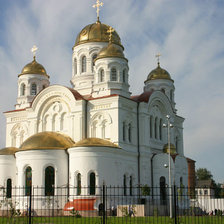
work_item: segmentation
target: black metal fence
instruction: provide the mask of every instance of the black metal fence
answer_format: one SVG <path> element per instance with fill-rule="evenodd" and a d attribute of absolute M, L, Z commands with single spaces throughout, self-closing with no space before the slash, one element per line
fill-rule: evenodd
<path fill-rule="evenodd" d="M 25 188 L 17 187 L 10 189 L 4 188 L 0 188 L 0 224 L 15 223 L 63 223 L 67 224 L 72 223 L 97 223 L 101 224 L 110 223 L 157 223 L 155 224 L 177 223 L 181 224 L 188 223 L 196 223 L 214 224 L 224 223 L 224 198 L 215 199 L 211 189 L 188 189 L 183 187 L 161 188 L 151 188 L 146 185 L 139 187 L 118 187 L 104 186 L 92 188 L 88 187 L 58 187 L 53 189 L 48 195 L 43 187 L 31 187 L 29 190 Z"/>

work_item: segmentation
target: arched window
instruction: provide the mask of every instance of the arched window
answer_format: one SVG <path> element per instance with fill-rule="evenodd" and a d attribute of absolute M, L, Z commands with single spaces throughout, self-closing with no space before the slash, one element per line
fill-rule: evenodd
<path fill-rule="evenodd" d="M 132 196 L 132 192 L 133 182 L 132 176 L 130 176 L 129 184 L 130 186 L 130 196 Z"/>
<path fill-rule="evenodd" d="M 131 125 L 130 123 L 128 126 L 128 139 L 130 143 L 131 141 L 132 136 L 131 133 L 132 135 Z"/>
<path fill-rule="evenodd" d="M 12 196 L 12 180 L 11 179 L 7 179 L 7 185 L 6 192 L 6 196 L 7 198 L 11 198 Z"/>
<path fill-rule="evenodd" d="M 32 170 L 30 166 L 28 166 L 25 171 L 25 196 L 29 196 L 31 192 L 32 180 Z"/>
<path fill-rule="evenodd" d="M 179 148 L 178 147 L 178 137 L 175 138 L 176 151 L 178 153 Z"/>
<path fill-rule="evenodd" d="M 37 93 L 37 87 L 35 83 L 34 82 L 31 86 L 31 95 L 36 95 Z"/>
<path fill-rule="evenodd" d="M 163 88 L 161 90 L 165 95 L 165 89 Z"/>
<path fill-rule="evenodd" d="M 183 187 L 183 177 L 180 177 L 180 187 Z"/>
<path fill-rule="evenodd" d="M 124 68 L 123 73 L 123 81 L 125 84 L 126 80 L 126 70 Z"/>
<path fill-rule="evenodd" d="M 126 130 L 125 126 L 125 122 L 123 122 L 123 128 L 122 126 L 123 132 L 123 141 L 127 140 L 126 139 L 126 133 L 125 135 Z"/>
<path fill-rule="evenodd" d="M 117 72 L 116 68 L 112 68 L 111 71 L 111 81 L 117 81 Z"/>
<path fill-rule="evenodd" d="M 55 171 L 53 167 L 52 166 L 48 166 L 45 170 L 45 196 L 52 196 L 54 195 L 54 191 L 55 177 Z"/>
<path fill-rule="evenodd" d="M 124 175 L 123 178 L 123 187 L 124 193 L 123 191 L 125 197 L 127 194 L 127 186 L 126 179 L 126 175 Z"/>
<path fill-rule="evenodd" d="M 26 87 L 24 83 L 21 85 L 20 94 L 20 96 L 24 96 L 25 94 Z"/>
<path fill-rule="evenodd" d="M 157 125 L 158 121 L 158 118 L 156 116 L 154 126 L 154 133 L 155 135 L 154 136 L 156 140 L 158 138 L 157 133 L 157 129 L 158 125 L 157 127 L 158 123 Z"/>
<path fill-rule="evenodd" d="M 93 172 L 91 173 L 90 174 L 90 187 L 89 185 L 90 189 L 90 195 L 95 195 L 96 187 L 96 180 L 95 173 Z"/>
<path fill-rule="evenodd" d="M 159 139 L 162 140 L 162 128 L 163 124 L 162 119 L 160 119 L 159 128 Z"/>
<path fill-rule="evenodd" d="M 86 56 L 83 56 L 81 60 L 82 60 L 81 65 L 82 65 L 81 70 L 82 73 L 86 72 Z"/>
<path fill-rule="evenodd" d="M 81 175 L 82 174 L 78 173 L 76 179 L 77 177 L 77 195 L 81 195 Z"/>
<path fill-rule="evenodd" d="M 162 205 L 166 204 L 166 180 L 164 176 L 161 176 L 160 179 L 160 198 L 161 204 L 164 204 Z"/>
<path fill-rule="evenodd" d="M 173 90 L 170 90 L 170 100 L 172 103 L 173 99 Z"/>
<path fill-rule="evenodd" d="M 152 116 L 150 116 L 150 138 L 152 138 L 153 134 L 152 135 L 153 126 L 152 122 L 153 122 Z"/>
<path fill-rule="evenodd" d="M 75 57 L 74 62 L 74 74 L 77 74 L 77 59 Z"/>
<path fill-rule="evenodd" d="M 100 72 L 100 82 L 104 82 L 105 80 L 104 70 L 102 69 Z"/>
<path fill-rule="evenodd" d="M 43 85 L 42 89 L 45 89 L 46 87 L 47 86 Z"/>
<path fill-rule="evenodd" d="M 97 56 L 97 54 L 94 54 L 92 57 L 92 72 L 93 72 L 95 64 L 95 62 L 94 62 Z"/>

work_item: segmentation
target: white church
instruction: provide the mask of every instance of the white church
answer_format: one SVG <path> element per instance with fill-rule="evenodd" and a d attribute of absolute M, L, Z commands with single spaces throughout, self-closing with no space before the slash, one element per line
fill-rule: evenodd
<path fill-rule="evenodd" d="M 159 61 L 149 74 L 145 74 L 145 80 L 142 93 L 133 96 L 129 90 L 129 63 L 124 53 L 124 48 L 117 32 L 108 25 L 102 23 L 98 17 L 97 21 L 84 27 L 77 36 L 76 40 L 72 49 L 72 63 L 71 86 L 51 85 L 49 75 L 43 65 L 39 63 L 35 55 L 37 49 L 33 48 L 34 56 L 32 61 L 23 67 L 21 72 L 18 76 L 18 93 L 15 108 L 4 113 L 6 118 L 6 148 L 0 149 L 0 186 L 8 189 L 15 186 L 24 187 L 24 195 L 29 195 L 29 186 L 39 186 L 45 188 L 45 195 L 51 195 L 55 194 L 53 187 L 69 186 L 71 190 L 76 186 L 77 195 L 82 194 L 81 187 L 88 186 L 90 195 L 95 195 L 96 187 L 104 184 L 114 186 L 122 186 L 128 190 L 135 186 L 164 187 L 169 185 L 169 168 L 165 165 L 170 163 L 172 183 L 174 178 L 176 185 L 188 186 L 188 166 L 187 159 L 184 155 L 183 140 L 183 126 L 184 118 L 178 115 L 175 103 L 175 90 L 174 81 L 169 73 L 161 67 Z M 167 115 L 169 115 L 173 128 L 162 127 L 168 122 Z M 171 132 L 169 138 L 167 132 Z"/>

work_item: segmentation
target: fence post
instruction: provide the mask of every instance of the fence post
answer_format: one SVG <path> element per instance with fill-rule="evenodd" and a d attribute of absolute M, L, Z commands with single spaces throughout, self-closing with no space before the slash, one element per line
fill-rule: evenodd
<path fill-rule="evenodd" d="M 31 224 L 31 217 L 32 203 L 32 187 L 31 185 L 29 190 L 30 192 L 29 205 L 29 224 Z"/>
<path fill-rule="evenodd" d="M 105 207 L 106 209 L 105 203 L 106 199 L 105 201 L 105 184 L 103 184 L 103 224 L 107 223 L 106 222 L 106 216 Z"/>
<path fill-rule="evenodd" d="M 177 204 L 176 195 L 176 187 L 174 184 L 173 189 L 174 201 L 173 199 L 174 203 L 174 223 L 177 224 L 177 206 L 176 202 Z"/>

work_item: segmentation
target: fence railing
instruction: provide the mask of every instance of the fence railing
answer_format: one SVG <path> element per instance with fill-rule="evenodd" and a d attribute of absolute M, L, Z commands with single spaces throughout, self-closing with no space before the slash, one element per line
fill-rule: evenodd
<path fill-rule="evenodd" d="M 167 187 L 151 188 L 147 186 L 133 187 L 114 187 L 105 185 L 98 187 L 75 187 L 71 186 L 67 187 L 53 187 L 53 190 L 49 191 L 42 187 L 35 187 L 33 186 L 28 189 L 24 187 L 15 187 L 10 189 L 4 188 L 0 188 L 0 224 L 5 223 L 91 223 L 140 223 L 218 223 L 224 223 L 224 198 L 215 199 L 213 194 L 207 193 L 212 191 L 203 189 L 204 194 L 197 190 L 180 187 L 172 187 L 172 191 Z"/>

